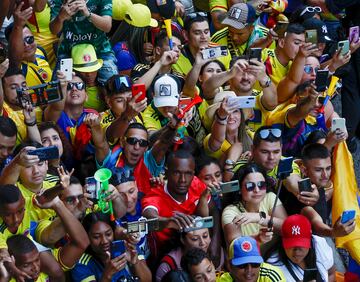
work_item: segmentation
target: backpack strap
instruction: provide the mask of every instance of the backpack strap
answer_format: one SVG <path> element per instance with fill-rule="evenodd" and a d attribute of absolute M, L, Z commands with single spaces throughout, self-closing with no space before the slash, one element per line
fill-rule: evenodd
<path fill-rule="evenodd" d="M 166 263 L 170 266 L 171 270 L 176 270 L 177 268 L 176 262 L 175 261 L 173 257 L 169 255 L 166 255 L 162 258 L 161 263 L 165 262 Z"/>

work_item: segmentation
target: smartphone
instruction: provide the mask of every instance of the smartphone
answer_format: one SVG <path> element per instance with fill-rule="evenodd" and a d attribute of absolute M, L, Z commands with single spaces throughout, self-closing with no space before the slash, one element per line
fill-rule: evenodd
<path fill-rule="evenodd" d="M 232 181 L 223 183 L 220 184 L 221 193 L 223 194 L 232 192 L 239 191 L 240 189 L 239 185 L 239 181 L 237 180 Z"/>
<path fill-rule="evenodd" d="M 310 42 L 314 44 L 317 44 L 318 42 L 317 34 L 317 30 L 316 29 L 313 29 L 309 30 L 305 30 L 305 42 Z"/>
<path fill-rule="evenodd" d="M 0 44 L 0 64 L 6 60 L 7 56 L 7 51 L 5 46 L 1 43 Z"/>
<path fill-rule="evenodd" d="M 57 102 L 62 100 L 62 94 L 59 88 L 59 81 L 54 81 L 47 83 L 38 85 L 30 87 L 20 88 L 16 89 L 18 102 L 21 107 L 26 103 L 30 103 L 34 107 L 45 105 Z"/>
<path fill-rule="evenodd" d="M 308 192 L 312 192 L 311 182 L 309 178 L 304 178 L 306 179 L 301 179 L 298 183 L 299 192 L 304 192 L 302 191 Z"/>
<path fill-rule="evenodd" d="M 343 211 L 341 218 L 341 223 L 344 224 L 351 220 L 353 220 L 355 218 L 356 214 L 355 210 L 345 210 L 347 211 Z"/>
<path fill-rule="evenodd" d="M 318 70 L 316 74 L 315 83 L 317 93 L 318 92 L 324 92 L 326 89 L 328 83 L 328 79 L 329 71 L 327 70 Z"/>
<path fill-rule="evenodd" d="M 142 93 L 140 97 L 135 101 L 136 103 L 140 102 L 146 98 L 146 89 L 145 84 L 133 84 L 132 87 L 132 95 L 133 97 L 140 93 L 140 92 Z"/>
<path fill-rule="evenodd" d="M 345 118 L 333 118 L 332 120 L 331 127 L 331 131 L 333 132 L 337 130 L 338 129 L 342 130 L 340 131 L 345 131 L 346 127 L 346 123 Z"/>
<path fill-rule="evenodd" d="M 179 109 L 183 109 L 182 110 L 186 108 L 191 102 L 192 101 L 191 98 L 185 97 L 184 98 L 180 98 L 179 103 Z"/>
<path fill-rule="evenodd" d="M 98 196 L 98 192 L 100 189 L 98 188 L 100 188 L 98 183 L 94 177 L 88 177 L 86 178 L 85 179 L 85 183 L 87 186 L 86 191 L 89 195 L 90 193 L 90 200 L 95 203 L 97 202 Z"/>
<path fill-rule="evenodd" d="M 318 271 L 316 268 L 308 268 L 310 269 L 305 269 L 304 272 L 304 276 L 302 281 L 304 282 L 308 281 L 315 280 L 317 279 L 317 275 Z"/>
<path fill-rule="evenodd" d="M 229 97 L 227 102 L 228 106 L 232 107 L 241 108 L 239 109 L 248 108 L 254 108 L 256 103 L 256 97 L 254 96 L 240 96 L 236 97 Z"/>
<path fill-rule="evenodd" d="M 125 245 L 123 240 L 116 240 L 118 241 L 113 241 L 111 244 L 111 259 L 113 259 L 119 256 L 125 252 Z"/>
<path fill-rule="evenodd" d="M 289 22 L 282 21 L 278 21 L 276 24 L 276 25 L 273 29 L 274 33 L 275 31 L 279 38 L 285 37 L 284 36 L 289 24 Z"/>
<path fill-rule="evenodd" d="M 212 228 L 213 226 L 213 217 L 211 216 L 207 217 L 199 218 L 195 218 L 195 222 L 194 222 L 193 226 L 189 227 L 184 229 L 184 232 L 188 232 L 201 229 L 208 228 Z"/>
<path fill-rule="evenodd" d="M 130 222 L 126 222 L 125 226 L 126 224 L 127 233 L 136 233 L 136 232 L 148 234 L 146 233 L 154 231 L 159 231 L 159 222 L 157 218 L 149 219 L 144 218 L 140 218 L 138 221 Z"/>
<path fill-rule="evenodd" d="M 50 146 L 48 147 L 42 147 L 35 150 L 31 150 L 27 152 L 27 154 L 32 155 L 36 155 L 38 156 L 40 161 L 50 160 L 59 158 L 59 151 L 57 147 L 55 146 Z"/>
<path fill-rule="evenodd" d="M 201 51 L 202 55 L 202 56 L 204 60 L 217 58 L 222 56 L 226 56 L 228 55 L 228 51 L 226 46 L 217 46 L 219 47 L 208 48 Z"/>
<path fill-rule="evenodd" d="M 338 51 L 341 47 L 341 55 L 344 55 L 349 52 L 350 46 L 349 40 L 342 40 L 344 41 L 339 41 L 337 45 L 337 46 Z"/>
<path fill-rule="evenodd" d="M 349 28 L 349 42 L 352 43 L 352 42 L 357 43 L 359 40 L 359 35 L 360 27 L 358 26 L 354 26 Z"/>
<path fill-rule="evenodd" d="M 21 11 L 25 10 L 30 7 L 30 5 L 29 0 L 23 0 L 21 1 L 20 2 L 20 3 L 23 2 L 23 7 L 22 5 Z"/>
<path fill-rule="evenodd" d="M 68 58 L 66 59 L 61 59 L 60 64 L 60 71 L 64 73 L 67 81 L 71 81 L 72 80 L 73 64 L 73 60 L 72 58 Z"/>
<path fill-rule="evenodd" d="M 262 49 L 260 48 L 250 48 L 249 51 L 249 63 L 251 64 L 250 60 L 254 58 L 258 60 L 260 63 L 261 61 L 261 57 Z"/>
<path fill-rule="evenodd" d="M 36 196 L 36 198 L 40 204 L 47 203 L 45 202 L 49 202 L 52 200 L 61 193 L 64 189 L 62 185 L 61 184 L 57 184 L 57 185 L 51 188 L 49 188 L 45 190 L 40 194 Z"/>
<path fill-rule="evenodd" d="M 293 161 L 293 157 L 288 157 L 281 159 L 279 163 L 277 173 L 277 177 L 283 179 L 285 178 L 292 173 L 293 170 L 292 165 Z"/>

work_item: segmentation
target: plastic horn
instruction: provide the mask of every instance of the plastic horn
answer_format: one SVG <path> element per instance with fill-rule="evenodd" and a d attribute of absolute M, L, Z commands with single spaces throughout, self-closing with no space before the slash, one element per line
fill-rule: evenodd
<path fill-rule="evenodd" d="M 179 118 L 177 119 L 182 119 L 185 115 L 186 111 L 187 112 L 195 105 L 202 102 L 202 98 L 198 95 L 196 95 L 191 101 L 182 111 L 182 113 L 177 116 Z"/>
<path fill-rule="evenodd" d="M 171 23 L 171 19 L 165 19 L 164 21 L 166 29 L 167 36 L 169 40 L 169 45 L 171 51 L 173 49 L 172 34 Z"/>
<path fill-rule="evenodd" d="M 95 172 L 94 178 L 99 182 L 101 183 L 101 191 L 100 189 L 98 204 L 103 213 L 107 213 L 110 212 L 110 217 L 111 221 L 115 220 L 112 203 L 111 201 L 109 202 L 105 201 L 105 198 L 108 196 L 107 193 L 109 186 L 109 179 L 111 178 L 112 174 L 111 170 L 110 170 L 106 168 L 101 168 Z"/>
<path fill-rule="evenodd" d="M 336 85 L 339 79 L 338 77 L 334 76 L 332 76 L 331 79 L 331 81 L 327 91 L 327 95 L 332 96 L 334 94 Z"/>

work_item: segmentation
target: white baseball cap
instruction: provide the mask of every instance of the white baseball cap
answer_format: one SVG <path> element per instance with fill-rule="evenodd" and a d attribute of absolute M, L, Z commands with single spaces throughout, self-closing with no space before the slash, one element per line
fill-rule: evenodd
<path fill-rule="evenodd" d="M 179 83 L 177 79 L 172 75 L 165 74 L 161 76 L 160 76 L 155 80 L 154 87 L 154 97 L 153 99 L 155 107 L 159 107 L 172 106 L 176 107 L 178 106 L 180 94 L 179 93 Z"/>

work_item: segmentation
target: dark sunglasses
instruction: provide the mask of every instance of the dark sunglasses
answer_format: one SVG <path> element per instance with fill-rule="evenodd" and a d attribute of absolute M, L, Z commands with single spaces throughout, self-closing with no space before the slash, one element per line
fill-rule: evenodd
<path fill-rule="evenodd" d="M 195 13 L 191 13 L 186 16 L 187 18 L 192 19 L 198 17 L 207 17 L 207 14 L 204 12 L 193 12 Z"/>
<path fill-rule="evenodd" d="M 260 181 L 256 183 L 254 182 L 247 182 L 245 183 L 245 187 L 248 192 L 250 192 L 254 190 L 256 186 L 261 190 L 265 190 L 267 187 L 266 182 L 264 181 Z"/>
<path fill-rule="evenodd" d="M 252 268 L 259 268 L 260 266 L 260 264 L 258 263 L 246 263 L 248 264 L 244 264 L 237 266 L 237 267 L 241 269 L 245 269 L 249 264 L 251 267 Z"/>
<path fill-rule="evenodd" d="M 133 137 L 128 137 L 127 136 L 126 141 L 129 145 L 136 145 L 134 144 L 138 143 L 140 147 L 146 147 L 150 144 L 149 143 L 148 141 L 144 139 L 140 139 Z"/>
<path fill-rule="evenodd" d="M 277 138 L 280 138 L 282 133 L 280 129 L 276 128 L 272 128 L 268 129 L 262 129 L 259 133 L 261 139 L 266 139 L 268 138 L 270 134 Z"/>
<path fill-rule="evenodd" d="M 77 199 L 80 203 L 81 200 L 85 198 L 86 197 L 82 194 L 80 195 L 74 196 L 70 196 L 65 198 L 65 202 L 68 204 L 74 204 L 76 201 Z"/>
<path fill-rule="evenodd" d="M 29 45 L 33 43 L 34 43 L 35 39 L 34 40 L 34 36 L 28 36 L 23 39 L 24 43 L 28 44 Z"/>
<path fill-rule="evenodd" d="M 319 69 L 319 67 L 317 67 L 313 68 L 313 67 L 309 65 L 305 65 L 304 68 L 304 72 L 307 74 L 312 74 L 315 70 L 315 74 Z"/>
<path fill-rule="evenodd" d="M 85 84 L 82 82 L 68 82 L 67 89 L 69 91 L 73 89 L 75 85 L 75 88 L 78 90 L 84 90 L 85 88 Z"/>

